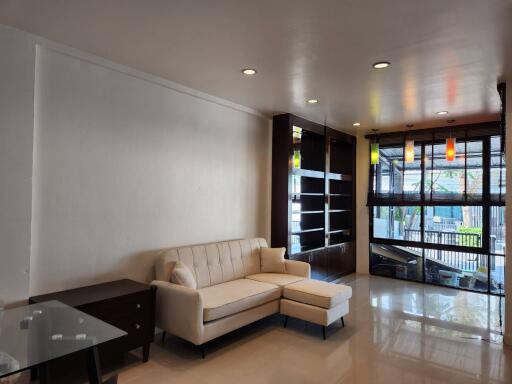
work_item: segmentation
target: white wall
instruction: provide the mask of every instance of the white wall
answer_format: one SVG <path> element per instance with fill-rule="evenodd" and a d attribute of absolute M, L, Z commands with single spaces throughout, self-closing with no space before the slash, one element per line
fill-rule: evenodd
<path fill-rule="evenodd" d="M 146 281 L 151 279 L 155 250 L 163 247 L 254 236 L 269 237 L 270 193 L 270 158 L 271 128 L 267 119 L 178 92 L 166 86 L 108 67 L 39 46 L 36 57 L 36 99 L 34 165 L 33 240 L 30 293 L 36 294 L 125 277 Z"/>
<path fill-rule="evenodd" d="M 152 265 L 156 249 L 176 245 L 254 236 L 270 237 L 271 126 L 269 120 L 247 108 L 123 66 L 56 44 L 26 33 L 0 25 L 0 245 L 0 300 L 9 304 L 25 301 L 30 295 L 124 277 L 148 281 L 152 276 Z"/>
<path fill-rule="evenodd" d="M 357 139 L 357 151 L 356 153 L 357 163 L 356 175 L 357 173 L 356 194 L 356 246 L 357 250 L 356 267 L 357 273 L 364 274 L 369 274 L 369 216 L 367 204 L 367 199 L 369 176 L 369 141 L 364 138 L 364 134 L 360 134 Z"/>
<path fill-rule="evenodd" d="M 31 193 L 33 126 L 34 84 L 34 45 L 29 35 L 0 26 L 0 246 L 0 300 L 8 304 L 25 300 L 28 294 L 29 286 L 30 236 L 31 208 Z"/>

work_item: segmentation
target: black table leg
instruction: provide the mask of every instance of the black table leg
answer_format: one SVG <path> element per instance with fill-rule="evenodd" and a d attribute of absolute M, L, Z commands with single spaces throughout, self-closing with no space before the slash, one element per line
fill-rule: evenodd
<path fill-rule="evenodd" d="M 38 367 L 34 367 L 30 369 L 30 379 L 31 381 L 35 381 L 39 379 L 39 372 Z"/>
<path fill-rule="evenodd" d="M 148 361 L 149 359 L 150 347 L 150 343 L 147 343 L 143 345 L 142 350 L 143 359 L 142 359 L 144 363 Z"/>
<path fill-rule="evenodd" d="M 90 384 L 102 384 L 101 366 L 99 357 L 98 348 L 95 346 L 86 351 L 86 355 L 88 375 Z"/>
<path fill-rule="evenodd" d="M 40 364 L 38 367 L 39 380 L 40 384 L 46 384 L 50 383 L 49 373 L 48 366 L 46 363 L 42 363 L 44 364 Z"/>

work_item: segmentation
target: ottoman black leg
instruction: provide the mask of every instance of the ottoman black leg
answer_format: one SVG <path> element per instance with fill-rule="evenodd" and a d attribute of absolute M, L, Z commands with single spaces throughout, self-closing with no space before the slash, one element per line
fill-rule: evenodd
<path fill-rule="evenodd" d="M 323 339 L 326 340 L 326 326 L 322 326 L 323 334 Z"/>
<path fill-rule="evenodd" d="M 342 327 L 345 327 L 344 319 L 342 316 L 341 319 Z"/>
<path fill-rule="evenodd" d="M 288 317 L 289 316 L 285 315 L 284 326 L 285 329 L 287 327 Z"/>
<path fill-rule="evenodd" d="M 200 347 L 202 359 L 205 359 L 206 353 L 205 345 L 203 344 L 201 344 Z"/>
<path fill-rule="evenodd" d="M 166 335 L 166 331 L 163 331 L 162 336 L 162 344 L 166 343 L 165 342 Z"/>
<path fill-rule="evenodd" d="M 150 343 L 147 343 L 143 345 L 142 354 L 143 358 L 142 360 L 144 363 L 148 361 L 149 360 L 150 348 Z"/>

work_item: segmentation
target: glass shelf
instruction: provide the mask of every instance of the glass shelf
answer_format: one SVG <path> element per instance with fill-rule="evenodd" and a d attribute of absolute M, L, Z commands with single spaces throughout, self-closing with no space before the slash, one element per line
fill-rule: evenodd
<path fill-rule="evenodd" d="M 311 232 L 324 231 L 324 230 L 323 226 L 322 228 L 317 228 L 305 229 L 298 231 L 293 231 L 292 234 L 298 234 L 307 233 Z"/>

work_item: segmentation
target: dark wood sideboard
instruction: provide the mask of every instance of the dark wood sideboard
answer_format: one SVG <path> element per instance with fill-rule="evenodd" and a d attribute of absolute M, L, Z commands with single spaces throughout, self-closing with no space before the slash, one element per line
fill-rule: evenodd
<path fill-rule="evenodd" d="M 155 309 L 156 287 L 126 279 L 63 291 L 31 297 L 29 303 L 39 303 L 51 300 L 57 300 L 113 325 L 127 332 L 128 336 L 100 347 L 100 355 L 126 352 L 136 348 L 142 347 L 144 363 L 149 360 L 150 344 L 154 341 L 155 319 Z"/>

